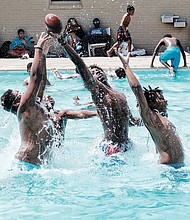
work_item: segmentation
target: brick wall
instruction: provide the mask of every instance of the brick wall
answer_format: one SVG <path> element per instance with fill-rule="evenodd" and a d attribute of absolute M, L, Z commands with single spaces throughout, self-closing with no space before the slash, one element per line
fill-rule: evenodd
<path fill-rule="evenodd" d="M 126 11 L 127 3 L 131 4 L 132 2 L 136 9 L 136 10 L 129 27 L 133 40 L 134 45 L 138 48 L 145 48 L 149 54 L 152 52 L 156 44 L 165 33 L 170 33 L 180 39 L 184 48 L 190 45 L 190 34 L 189 27 L 190 15 L 189 11 L 190 7 L 190 0 L 167 0 L 163 1 L 151 0 L 138 0 L 134 1 L 128 0 L 106 0 L 102 1 L 98 0 L 95 1 L 91 0 L 81 0 L 82 6 L 78 8 L 76 7 L 73 8 L 67 7 L 67 9 L 63 8 L 59 5 L 54 7 L 50 5 L 50 0 L 0 0 L 1 7 L 0 20 L 0 45 L 6 40 L 12 40 L 17 34 L 17 30 L 22 27 L 27 33 L 27 35 L 35 37 L 36 34 L 44 30 L 44 18 L 47 13 L 56 13 L 62 20 L 64 28 L 69 17 L 75 17 L 84 28 L 85 31 L 91 26 L 93 18 L 98 17 L 101 21 L 101 25 L 104 27 L 111 27 L 111 32 L 114 42 L 116 37 L 116 32 L 122 16 Z M 187 18 L 187 24 L 186 28 L 174 28 L 172 24 L 162 24 L 160 16 L 165 13 L 171 13 Z"/>

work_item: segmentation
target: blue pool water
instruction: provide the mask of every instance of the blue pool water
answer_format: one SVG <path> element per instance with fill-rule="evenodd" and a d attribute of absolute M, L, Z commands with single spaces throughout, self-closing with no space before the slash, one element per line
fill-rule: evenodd
<path fill-rule="evenodd" d="M 64 149 L 59 149 L 54 152 L 54 159 L 50 166 L 29 171 L 16 169 L 14 163 L 14 154 L 19 149 L 20 139 L 16 116 L 6 112 L 0 107 L 0 211 L 0 220 L 31 220 L 35 219 L 42 220 L 67 219 L 98 219 L 124 219 L 137 220 L 141 219 L 178 220 L 189 219 L 190 213 L 190 130 L 190 122 L 189 118 L 190 112 L 190 69 L 184 69 L 179 71 L 176 78 L 169 76 L 165 69 L 152 70 L 134 70 L 143 87 L 149 85 L 163 89 L 165 97 L 168 101 L 169 120 L 176 126 L 185 148 L 185 166 L 178 169 L 168 166 L 158 164 L 154 145 L 145 127 L 130 127 L 129 134 L 134 143 L 132 149 L 125 153 L 105 158 L 101 153 L 96 151 L 95 147 L 102 134 L 102 128 L 98 118 L 92 118 L 84 120 L 69 120 L 67 125 L 65 138 Z M 60 80 L 56 78 L 49 71 L 48 78 L 53 85 L 46 89 L 55 98 L 57 110 L 63 108 L 79 109 L 83 107 L 73 105 L 72 96 L 79 95 L 81 104 L 91 100 L 90 94 L 84 87 L 81 78 L 75 79 Z M 0 72 L 0 95 L 9 88 L 25 91 L 22 83 L 28 74 L 18 72 Z M 131 91 L 126 79 L 108 79 L 112 87 L 125 93 L 134 116 L 139 116 L 134 95 Z"/>

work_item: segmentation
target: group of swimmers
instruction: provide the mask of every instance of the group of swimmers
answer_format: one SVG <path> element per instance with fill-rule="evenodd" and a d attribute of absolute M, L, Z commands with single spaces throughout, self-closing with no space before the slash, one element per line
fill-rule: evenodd
<path fill-rule="evenodd" d="M 72 119 L 79 118 L 87 118 L 95 116 L 99 117 L 103 128 L 104 134 L 99 146 L 106 156 L 121 152 L 126 152 L 130 145 L 130 139 L 128 133 L 131 120 L 133 125 L 144 125 L 148 130 L 155 144 L 156 150 L 159 154 L 160 159 L 160 163 L 167 164 L 172 164 L 184 162 L 184 150 L 180 138 L 176 132 L 175 126 L 167 119 L 167 100 L 164 98 L 162 90 L 158 88 L 142 88 L 140 83 L 129 66 L 130 52 L 126 58 L 114 46 L 114 52 L 121 61 L 128 82 L 137 100 L 141 118 L 134 118 L 131 113 L 126 97 L 124 94 L 113 89 L 110 85 L 104 70 L 100 67 L 96 65 L 87 66 L 84 61 L 68 43 L 62 38 L 59 39 L 60 46 L 62 46 L 68 54 L 71 61 L 75 64 L 77 71 L 80 75 L 86 88 L 90 91 L 96 111 L 85 110 L 75 111 L 68 109 L 54 111 L 54 105 L 55 103 L 53 98 L 44 95 L 44 91 L 47 83 L 46 60 L 47 53 L 50 46 L 49 42 L 51 38 L 58 38 L 59 36 L 49 32 L 42 32 L 36 44 L 34 58 L 31 66 L 28 84 L 24 93 L 22 95 L 19 91 L 10 89 L 1 96 L 1 104 L 5 110 L 16 114 L 19 124 L 21 144 L 16 156 L 18 160 L 39 166 L 49 160 L 51 148 L 55 143 L 55 135 L 60 136 L 58 145 L 61 145 L 64 140 L 66 122 L 68 118 Z"/>

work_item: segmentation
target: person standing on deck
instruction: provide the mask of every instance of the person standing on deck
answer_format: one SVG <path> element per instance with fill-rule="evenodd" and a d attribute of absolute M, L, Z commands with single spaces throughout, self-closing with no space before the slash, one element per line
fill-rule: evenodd
<path fill-rule="evenodd" d="M 110 57 L 111 57 L 116 47 L 116 49 L 118 49 L 122 42 L 128 42 L 128 52 L 131 52 L 132 39 L 130 33 L 128 29 L 128 27 L 131 21 L 131 16 L 133 16 L 135 11 L 135 10 L 134 6 L 130 5 L 128 5 L 127 8 L 127 13 L 123 15 L 120 25 L 117 32 L 117 40 L 115 44 L 107 51 L 107 56 Z"/>

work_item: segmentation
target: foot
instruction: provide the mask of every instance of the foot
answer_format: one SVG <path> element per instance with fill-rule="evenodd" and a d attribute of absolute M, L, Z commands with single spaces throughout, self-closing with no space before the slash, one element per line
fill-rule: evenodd
<path fill-rule="evenodd" d="M 169 70 L 171 75 L 173 76 L 177 75 L 176 74 L 173 67 L 170 67 Z"/>
<path fill-rule="evenodd" d="M 106 52 L 108 57 L 111 57 L 111 52 L 109 50 Z"/>

